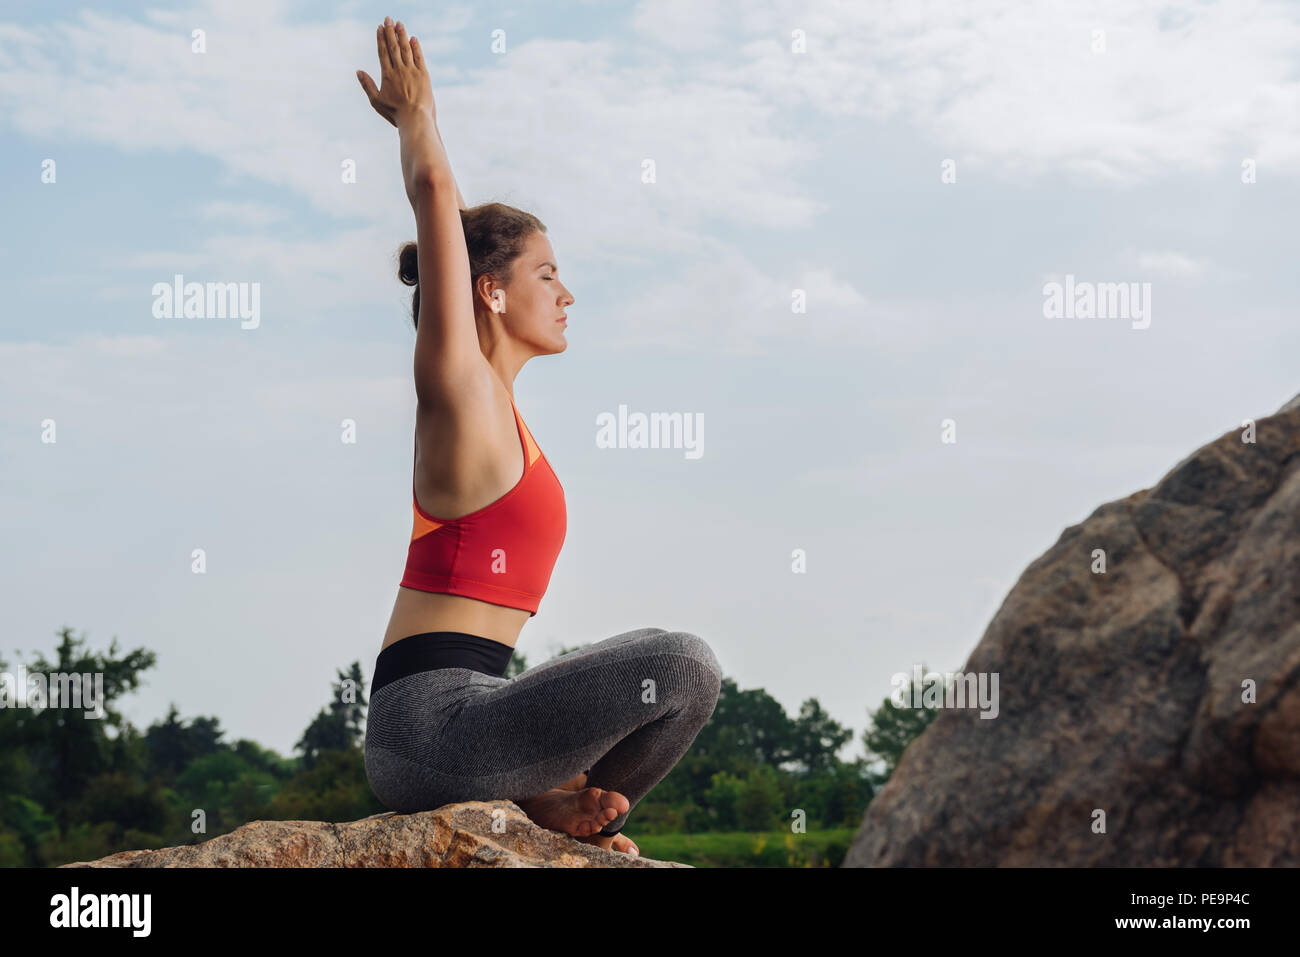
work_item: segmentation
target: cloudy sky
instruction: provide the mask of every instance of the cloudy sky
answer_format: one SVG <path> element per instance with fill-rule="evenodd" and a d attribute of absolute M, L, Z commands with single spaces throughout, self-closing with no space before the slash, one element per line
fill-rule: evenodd
<path fill-rule="evenodd" d="M 0 12 L 0 583 L 0 653 L 13 664 L 52 647 L 59 627 L 160 653 L 125 713 L 143 726 L 176 705 L 286 753 L 326 698 L 335 670 L 359 658 L 370 676 L 406 558 L 414 413 L 408 290 L 395 280 L 394 253 L 415 229 L 401 181 L 396 132 L 371 110 L 353 74 L 378 72 L 373 28 L 387 13 L 422 40 L 442 131 L 465 200 L 511 202 L 543 219 L 572 293 L 567 352 L 527 363 L 515 385 L 520 410 L 565 485 L 570 527 L 548 592 L 517 646 L 536 665 L 558 649 L 650 625 L 700 634 L 742 687 L 765 687 L 792 713 L 812 695 L 855 731 L 912 665 L 958 670 L 1023 568 L 1100 504 L 1152 485 L 1188 452 L 1300 392 L 1294 212 L 1300 191 L 1300 14 L 1287 2 L 1058 2 L 409 4 L 254 2 L 84 4 L 58 1 Z M 704 451 L 597 447 L 597 418 L 620 409 L 702 416 Z M 184 280 L 258 284 L 259 321 L 155 317 L 153 286 Z M 1045 285 L 1138 283 L 1150 320 L 1045 316 Z M 206 550 L 206 574 L 191 573 L 193 549 Z M 356 444 L 340 441 L 343 420 L 356 421 Z M 794 550 L 806 550 L 807 573 L 791 572 Z"/>

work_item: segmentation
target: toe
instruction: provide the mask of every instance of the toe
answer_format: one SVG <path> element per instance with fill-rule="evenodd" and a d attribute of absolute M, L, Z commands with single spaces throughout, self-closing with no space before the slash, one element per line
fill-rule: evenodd
<path fill-rule="evenodd" d="M 615 818 L 618 814 L 629 811 L 630 805 L 624 796 L 615 791 L 604 791 L 599 798 L 603 809 L 608 810 L 613 810 Z"/>

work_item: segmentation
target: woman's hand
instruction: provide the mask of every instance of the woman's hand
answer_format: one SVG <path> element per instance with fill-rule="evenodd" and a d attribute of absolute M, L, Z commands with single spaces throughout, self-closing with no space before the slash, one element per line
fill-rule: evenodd
<path fill-rule="evenodd" d="M 357 70 L 357 77 L 372 106 L 378 113 L 396 127 L 403 112 L 422 111 L 437 119 L 430 81 L 418 40 L 414 37 L 408 39 L 402 22 L 395 23 L 387 17 L 377 31 L 378 53 L 381 71 L 381 80 L 378 89 L 371 77 L 363 71 Z"/>

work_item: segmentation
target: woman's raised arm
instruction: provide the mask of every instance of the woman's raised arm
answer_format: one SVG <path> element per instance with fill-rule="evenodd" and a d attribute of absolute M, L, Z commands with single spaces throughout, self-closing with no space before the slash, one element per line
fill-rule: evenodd
<path fill-rule="evenodd" d="M 459 394 L 485 371 L 486 362 L 479 347 L 473 309 L 470 269 L 460 212 L 465 208 L 438 131 L 430 81 L 418 40 L 406 37 L 404 27 L 388 18 L 377 32 L 381 77 L 379 88 L 363 70 L 357 76 L 373 107 L 398 129 L 404 184 L 415 214 L 417 229 L 417 261 L 420 301 L 414 357 L 415 388 L 420 405 L 442 404 L 448 396 Z"/>

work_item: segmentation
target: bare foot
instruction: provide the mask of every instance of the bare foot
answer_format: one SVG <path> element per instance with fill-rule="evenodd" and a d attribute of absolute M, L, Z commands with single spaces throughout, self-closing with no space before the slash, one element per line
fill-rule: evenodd
<path fill-rule="evenodd" d="M 609 851 L 627 853 L 633 856 L 639 856 L 639 847 L 629 838 L 621 832 L 617 835 L 609 836 L 597 833 L 589 836 L 576 838 L 578 841 L 600 847 Z"/>
<path fill-rule="evenodd" d="M 630 804 L 626 797 L 616 792 L 593 787 L 575 791 L 557 787 L 516 803 L 532 821 L 542 827 L 563 832 L 575 837 L 584 837 L 595 834 L 619 815 L 630 810 Z"/>

